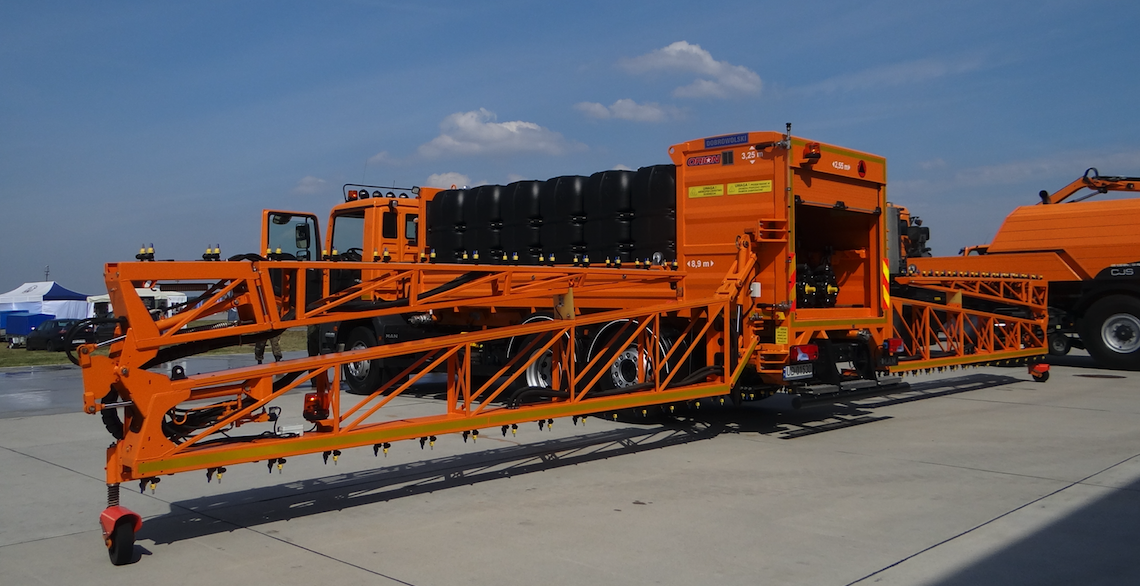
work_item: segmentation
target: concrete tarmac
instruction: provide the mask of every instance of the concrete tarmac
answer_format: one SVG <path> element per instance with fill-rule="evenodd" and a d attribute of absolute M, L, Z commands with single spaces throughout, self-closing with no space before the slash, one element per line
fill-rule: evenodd
<path fill-rule="evenodd" d="M 82 414 L 76 397 L 78 369 L 66 368 L 0 377 L 0 499 L 0 584 L 309 584 L 520 585 L 605 584 L 1004 585 L 1017 584 L 1140 584 L 1140 373 L 1098 370 L 1083 356 L 1059 358 L 1048 383 L 1034 383 L 1021 368 L 982 368 L 911 378 L 909 391 L 779 414 L 756 407 L 704 407 L 665 423 L 556 420 L 553 431 L 523 424 L 517 437 L 485 429 L 477 444 L 445 435 L 429 450 L 412 441 L 395 444 L 386 458 L 365 447 L 346 451 L 335 465 L 315 455 L 290 458 L 280 473 L 263 462 L 230 467 L 220 484 L 197 472 L 164 477 L 154 494 L 123 485 L 123 505 L 145 516 L 131 566 L 111 566 L 96 521 L 105 504 L 104 450 L 111 440 L 97 417 Z M 413 414 L 439 411 L 431 392 L 398 398 L 395 413 Z M 188 373 L 214 369 L 216 362 L 188 364 Z"/>

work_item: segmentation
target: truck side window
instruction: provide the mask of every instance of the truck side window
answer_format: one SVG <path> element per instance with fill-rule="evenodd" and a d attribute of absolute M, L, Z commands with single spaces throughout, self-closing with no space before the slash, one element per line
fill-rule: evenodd
<path fill-rule="evenodd" d="M 294 215 L 278 212 L 274 212 L 269 215 L 267 247 L 272 251 L 280 250 L 280 252 L 291 255 L 300 260 L 311 260 L 312 235 L 316 234 L 316 227 L 312 217 L 305 215 Z"/>
<path fill-rule="evenodd" d="M 332 240 L 332 249 L 342 252 L 353 248 L 360 249 L 364 246 L 364 210 L 354 210 L 343 214 L 338 215 L 334 218 Z"/>
<path fill-rule="evenodd" d="M 405 235 L 406 239 L 410 244 L 414 244 L 418 239 L 418 215 L 414 214 L 408 214 L 405 218 Z"/>
<path fill-rule="evenodd" d="M 395 212 L 384 212 L 382 216 L 382 238 L 387 239 L 394 239 L 398 237 L 398 224 L 397 226 L 398 217 Z"/>

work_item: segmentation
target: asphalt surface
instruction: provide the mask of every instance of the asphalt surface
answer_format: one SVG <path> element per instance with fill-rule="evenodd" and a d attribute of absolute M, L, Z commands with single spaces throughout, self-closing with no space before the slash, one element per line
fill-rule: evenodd
<path fill-rule="evenodd" d="M 985 368 L 909 378 L 911 388 L 894 394 L 780 414 L 754 406 L 702 408 L 667 422 L 617 422 L 591 418 L 583 426 L 559 419 L 552 430 L 524 424 L 516 437 L 488 429 L 476 445 L 445 435 L 430 450 L 402 441 L 385 457 L 367 448 L 347 450 L 335 465 L 316 455 L 292 458 L 279 473 L 260 462 L 231 467 L 220 484 L 194 472 L 164 478 L 154 494 L 123 486 L 123 504 L 145 516 L 131 566 L 112 567 L 100 538 L 97 517 L 105 505 L 104 450 L 110 440 L 98 418 L 82 414 L 78 368 L 0 369 L 0 584 L 175 584 L 206 581 L 255 584 L 581 584 L 1083 584 L 1140 584 L 1140 373 L 1098 370 L 1084 355 L 1059 358 L 1048 383 L 1033 383 L 1022 369 Z M 391 407 L 409 415 L 436 410 L 434 395 L 428 392 L 399 398 Z M 252 356 L 195 359 L 185 364 L 188 374 L 252 362 Z"/>

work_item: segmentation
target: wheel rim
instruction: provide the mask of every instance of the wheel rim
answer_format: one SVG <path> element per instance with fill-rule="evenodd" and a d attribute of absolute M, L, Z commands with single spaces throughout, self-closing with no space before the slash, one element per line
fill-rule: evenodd
<path fill-rule="evenodd" d="M 526 367 L 525 375 L 527 386 L 547 388 L 551 387 L 552 373 L 553 352 L 548 350 Z"/>
<path fill-rule="evenodd" d="M 1114 314 L 1104 321 L 1101 330 L 1102 341 L 1109 350 L 1122 354 L 1128 354 L 1140 349 L 1140 319 L 1129 313 Z"/>
<path fill-rule="evenodd" d="M 616 388 L 624 388 L 637 384 L 638 364 L 639 350 L 635 347 L 629 347 L 619 354 L 612 363 L 610 368 L 611 380 Z M 647 356 L 641 360 L 644 371 L 648 374 L 650 371 L 650 363 Z"/>
<path fill-rule="evenodd" d="M 367 377 L 370 371 L 371 361 L 365 360 L 363 361 L 348 363 L 345 366 L 345 371 L 354 379 L 362 380 Z M 369 346 L 362 341 L 357 341 L 350 350 L 354 351 L 358 350 L 367 349 Z"/>
<path fill-rule="evenodd" d="M 1051 345 L 1054 351 L 1059 352 L 1063 352 L 1066 348 L 1066 341 L 1063 337 L 1059 336 L 1054 336 L 1051 341 Z"/>

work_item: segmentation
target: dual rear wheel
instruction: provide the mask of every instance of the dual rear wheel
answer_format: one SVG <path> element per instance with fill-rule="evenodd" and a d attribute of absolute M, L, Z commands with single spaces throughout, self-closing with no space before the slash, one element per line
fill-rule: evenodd
<path fill-rule="evenodd" d="M 1098 363 L 1111 369 L 1140 370 L 1140 302 L 1137 298 L 1125 295 L 1110 295 L 1098 301 L 1087 311 L 1081 324 L 1080 336 L 1089 352 Z"/>

